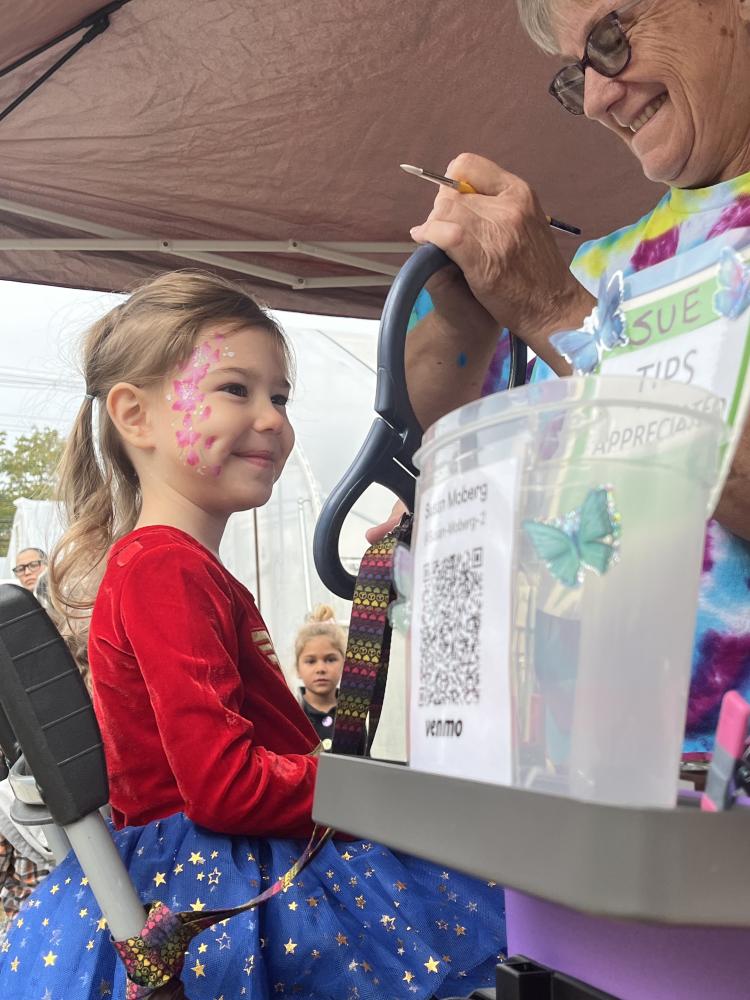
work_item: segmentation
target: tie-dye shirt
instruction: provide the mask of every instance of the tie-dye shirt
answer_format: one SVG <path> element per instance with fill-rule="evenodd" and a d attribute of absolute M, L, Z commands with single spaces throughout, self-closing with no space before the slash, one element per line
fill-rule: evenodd
<path fill-rule="evenodd" d="M 726 691 L 735 688 L 750 700 L 750 544 L 711 520 L 707 528 L 684 749 L 688 753 L 712 751 L 721 698 Z M 689 250 L 730 229 L 750 226 L 750 173 L 705 189 L 671 189 L 652 211 L 637 222 L 605 237 L 582 245 L 571 265 L 572 272 L 586 288 L 595 295 L 601 273 L 622 270 L 625 277 Z M 542 361 L 536 361 L 532 378 L 533 382 L 555 376 Z"/>

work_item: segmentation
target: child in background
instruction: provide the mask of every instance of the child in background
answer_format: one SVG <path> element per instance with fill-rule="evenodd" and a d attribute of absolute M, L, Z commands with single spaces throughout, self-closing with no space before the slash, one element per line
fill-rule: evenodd
<path fill-rule="evenodd" d="M 323 745 L 324 750 L 330 750 L 337 703 L 337 695 L 346 655 L 346 636 L 344 630 L 336 623 L 333 609 L 326 605 L 317 605 L 308 617 L 307 622 L 298 632 L 295 642 L 295 661 L 297 673 L 302 683 L 300 703 Z"/>
<path fill-rule="evenodd" d="M 143 901 L 162 900 L 172 911 L 236 907 L 269 886 L 300 855 L 313 827 L 311 814 L 317 764 L 318 737 L 286 683 L 252 595 L 224 568 L 217 553 L 228 516 L 266 504 L 294 443 L 287 410 L 291 376 L 289 350 L 278 324 L 238 287 L 210 276 L 176 272 L 143 286 L 92 328 L 83 347 L 86 393 L 63 457 L 60 488 L 71 523 L 52 560 L 51 581 L 56 602 L 81 627 L 96 596 L 90 623 L 89 650 L 93 697 L 105 749 L 116 843 Z M 494 982 L 495 957 L 506 947 L 502 890 L 366 841 L 329 842 L 283 894 L 198 936 L 189 947 L 182 977 L 191 1000 L 298 998 L 313 1000 L 388 1000 L 465 994 Z M 0 952 L 0 996 L 21 999 L 124 997 L 125 975 L 81 868 L 70 855 L 24 906 Z"/>

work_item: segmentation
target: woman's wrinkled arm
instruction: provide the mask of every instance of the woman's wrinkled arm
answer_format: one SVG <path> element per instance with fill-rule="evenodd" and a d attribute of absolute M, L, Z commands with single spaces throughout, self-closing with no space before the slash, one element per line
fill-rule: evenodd
<path fill-rule="evenodd" d="M 411 331 L 407 340 L 407 379 L 413 408 L 423 426 L 461 404 L 478 397 L 501 328 L 507 327 L 560 375 L 570 374 L 570 367 L 549 343 L 549 335 L 561 329 L 577 329 L 596 303 L 594 298 L 575 280 L 558 249 L 548 223 L 536 197 L 526 183 L 485 158 L 463 153 L 449 165 L 448 175 L 468 181 L 480 194 L 463 194 L 441 187 L 427 221 L 411 230 L 413 238 L 419 243 L 432 242 L 445 250 L 464 275 L 437 276 L 436 287 L 428 286 L 436 309 Z"/>

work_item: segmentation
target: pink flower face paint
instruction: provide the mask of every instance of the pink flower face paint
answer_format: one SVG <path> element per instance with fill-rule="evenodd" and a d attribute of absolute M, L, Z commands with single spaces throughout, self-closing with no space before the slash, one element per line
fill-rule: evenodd
<path fill-rule="evenodd" d="M 195 429 L 195 424 L 208 418 L 212 409 L 204 402 L 205 396 L 200 387 L 201 382 L 223 357 L 233 357 L 234 353 L 216 343 L 224 339 L 224 334 L 215 334 L 196 346 L 187 362 L 178 372 L 179 378 L 172 380 L 172 391 L 166 398 L 175 414 L 172 422 L 182 461 L 202 475 L 218 476 L 221 472 L 221 466 L 211 462 L 206 453 L 216 441 L 215 436 L 209 436 L 204 441 L 201 432 Z"/>

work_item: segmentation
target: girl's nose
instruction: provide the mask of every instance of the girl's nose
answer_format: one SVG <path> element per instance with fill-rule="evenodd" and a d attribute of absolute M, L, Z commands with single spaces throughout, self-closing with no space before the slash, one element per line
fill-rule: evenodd
<path fill-rule="evenodd" d="M 609 109 L 625 96 L 626 86 L 618 77 L 610 78 L 602 75 L 590 66 L 585 69 L 584 102 L 584 114 L 590 119 L 612 127 L 612 120 Z"/>
<path fill-rule="evenodd" d="M 282 409 L 270 401 L 272 400 L 267 400 L 260 404 L 255 416 L 255 425 L 258 430 L 278 433 L 282 430 L 286 423 L 286 416 Z"/>

